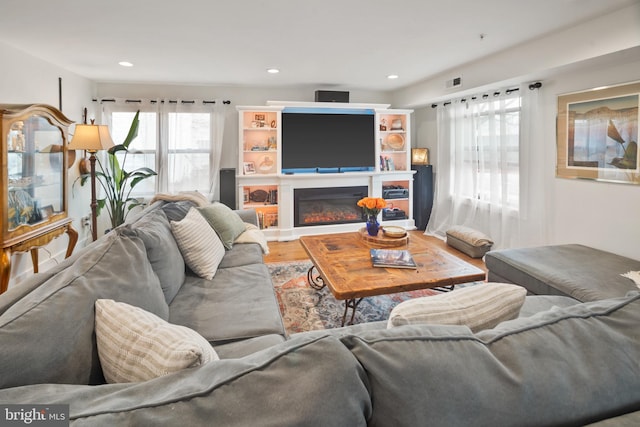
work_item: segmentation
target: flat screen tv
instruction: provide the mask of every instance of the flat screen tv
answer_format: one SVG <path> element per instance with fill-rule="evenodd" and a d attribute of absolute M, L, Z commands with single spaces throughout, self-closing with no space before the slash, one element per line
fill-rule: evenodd
<path fill-rule="evenodd" d="M 282 115 L 282 173 L 337 172 L 368 171 L 375 169 L 375 114 L 373 110 L 367 109 L 300 108 L 284 108 Z"/>

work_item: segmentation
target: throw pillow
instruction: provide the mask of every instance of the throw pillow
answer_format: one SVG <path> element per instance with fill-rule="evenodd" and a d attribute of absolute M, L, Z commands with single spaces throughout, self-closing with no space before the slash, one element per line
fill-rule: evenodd
<path fill-rule="evenodd" d="M 108 299 L 98 299 L 95 303 L 95 330 L 98 354 L 105 379 L 110 383 L 118 383 L 144 381 L 185 369 L 198 366 L 219 359 L 209 342 L 196 332 L 183 326 L 172 325 L 157 316 L 138 307 Z"/>
<path fill-rule="evenodd" d="M 213 278 L 222 259 L 225 253 L 225 248 L 216 233 L 204 217 L 200 214 L 196 208 L 191 208 L 186 215 L 180 222 L 172 221 L 171 226 L 174 237 L 187 265 L 199 276 L 209 280 Z"/>
<path fill-rule="evenodd" d="M 216 232 L 221 240 L 226 249 L 231 249 L 236 238 L 245 231 L 245 225 L 240 216 L 224 204 L 216 202 L 207 206 L 198 208 L 198 210 Z"/>
<path fill-rule="evenodd" d="M 153 270 L 158 275 L 167 304 L 170 304 L 184 282 L 185 278 L 185 262 L 171 231 L 170 224 L 163 209 L 157 209 L 143 216 L 135 223 L 122 227 L 125 233 L 129 232 L 142 239 Z"/>
<path fill-rule="evenodd" d="M 413 299 L 400 303 L 392 310 L 387 324 L 387 328 L 411 324 L 428 324 L 467 325 L 473 332 L 492 328 L 502 321 L 513 319 L 517 317 L 526 297 L 526 289 L 520 286 L 502 283 L 485 283 L 467 287 L 438 295 Z"/>

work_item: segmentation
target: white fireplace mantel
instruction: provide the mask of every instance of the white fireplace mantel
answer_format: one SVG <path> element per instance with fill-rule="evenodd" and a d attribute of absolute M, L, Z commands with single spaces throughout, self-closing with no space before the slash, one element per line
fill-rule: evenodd
<path fill-rule="evenodd" d="M 319 188 L 357 186 L 368 186 L 370 197 L 382 197 L 382 187 L 384 182 L 397 181 L 407 181 L 409 185 L 409 194 L 413 194 L 413 175 L 415 171 L 404 171 L 328 173 L 321 173 L 283 174 L 264 176 L 258 174 L 249 176 L 237 175 L 239 189 L 245 186 L 278 185 L 278 226 L 263 230 L 268 239 L 283 241 L 294 240 L 303 235 L 310 235 L 343 232 L 356 231 L 364 225 L 357 223 L 296 227 L 294 225 L 294 190 L 301 188 Z M 408 213 L 409 219 L 388 221 L 387 223 L 415 230 L 415 224 L 411 214 L 411 207 Z M 238 197 L 243 197 L 241 189 Z"/>

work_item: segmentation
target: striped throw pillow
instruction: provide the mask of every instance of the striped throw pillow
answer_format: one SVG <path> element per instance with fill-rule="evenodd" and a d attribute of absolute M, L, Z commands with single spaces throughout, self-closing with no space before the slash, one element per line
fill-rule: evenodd
<path fill-rule="evenodd" d="M 474 286 L 470 286 L 434 296 L 423 297 L 404 301 L 392 309 L 386 328 L 412 324 L 466 325 L 474 332 L 492 328 L 502 321 L 513 319 L 517 317 L 526 298 L 526 289 L 520 286 L 503 283 L 483 283 Z"/>
<path fill-rule="evenodd" d="M 98 299 L 95 304 L 95 329 L 98 353 L 104 376 L 108 383 L 118 383 L 144 381 L 188 368 L 195 367 L 219 359 L 217 354 L 208 341 L 196 332 L 183 326 L 170 324 L 157 316 L 138 307 L 108 299 Z"/>
<path fill-rule="evenodd" d="M 200 214 L 196 208 L 192 207 L 181 221 L 172 221 L 171 226 L 172 232 L 184 259 L 189 268 L 199 276 L 209 280 L 213 278 L 222 259 L 225 254 L 225 249 L 219 237 L 204 217 Z"/>

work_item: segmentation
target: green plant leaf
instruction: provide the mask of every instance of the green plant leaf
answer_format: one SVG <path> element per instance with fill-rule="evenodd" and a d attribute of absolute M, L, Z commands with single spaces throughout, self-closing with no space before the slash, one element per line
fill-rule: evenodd
<path fill-rule="evenodd" d="M 139 125 L 139 110 L 138 110 L 135 115 L 132 121 L 132 123 L 128 134 L 125 140 L 122 144 L 127 149 L 133 140 L 137 137 Z"/>

